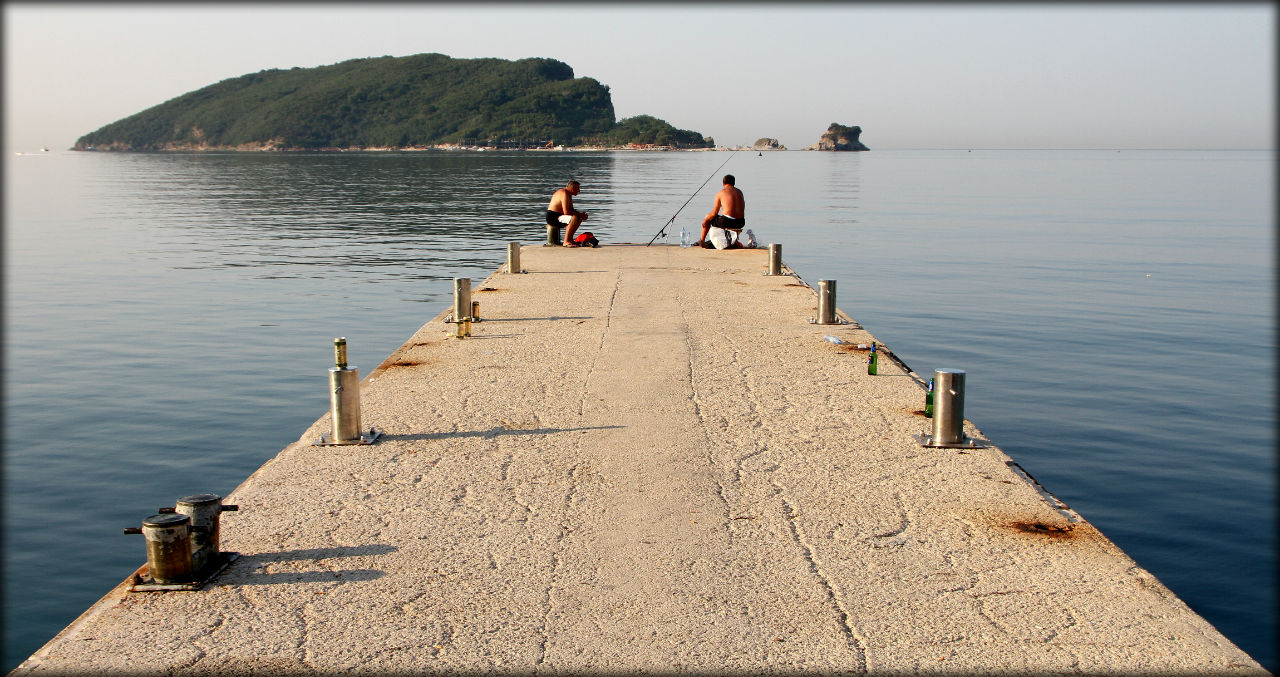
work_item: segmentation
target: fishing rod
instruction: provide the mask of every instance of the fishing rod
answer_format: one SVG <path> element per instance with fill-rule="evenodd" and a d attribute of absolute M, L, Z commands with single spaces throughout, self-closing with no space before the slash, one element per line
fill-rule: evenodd
<path fill-rule="evenodd" d="M 728 158 L 715 170 L 708 177 L 681 207 L 677 211 L 650 241 L 645 247 L 649 246 L 660 237 L 665 237 L 665 229 L 674 222 L 678 215 L 692 200 L 711 178 L 715 176 L 720 170 L 738 151 L 734 150 Z"/>

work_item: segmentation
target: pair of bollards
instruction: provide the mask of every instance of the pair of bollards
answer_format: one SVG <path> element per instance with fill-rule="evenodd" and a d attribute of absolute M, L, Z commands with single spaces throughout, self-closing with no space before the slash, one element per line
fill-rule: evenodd
<path fill-rule="evenodd" d="M 446 321 L 455 325 L 453 336 L 458 339 L 469 337 L 471 333 L 471 323 L 480 322 L 479 309 L 479 302 L 471 300 L 471 278 L 454 278 L 454 302 L 452 314 Z M 516 265 L 518 268 L 518 252 L 516 258 Z"/>
<path fill-rule="evenodd" d="M 150 582 L 136 585 L 137 589 L 162 589 L 193 589 L 209 579 L 235 558 L 235 553 L 220 552 L 220 514 L 225 511 L 237 511 L 239 506 L 222 504 L 221 497 L 215 494 L 199 494 L 179 498 L 174 507 L 161 507 L 157 513 L 143 520 L 142 526 L 125 528 L 124 534 L 142 534 L 146 540 L 147 560 Z"/>
<path fill-rule="evenodd" d="M 956 369 L 936 369 L 931 389 L 926 396 L 926 410 L 932 414 L 933 429 L 931 434 L 922 433 L 915 437 L 924 447 L 952 447 L 979 448 L 983 446 L 963 435 L 963 409 L 966 371 Z M 818 318 L 809 320 L 816 324 L 843 324 L 835 315 L 836 299 L 836 280 L 820 280 L 818 286 Z M 872 351 L 869 357 L 868 373 L 873 375 L 877 372 L 875 343 L 872 343 Z"/>

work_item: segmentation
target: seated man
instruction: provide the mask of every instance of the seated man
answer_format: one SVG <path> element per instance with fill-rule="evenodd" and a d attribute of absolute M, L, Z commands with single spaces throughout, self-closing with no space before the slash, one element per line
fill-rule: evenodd
<path fill-rule="evenodd" d="M 568 226 L 564 236 L 563 247 L 576 247 L 581 246 L 573 242 L 575 231 L 582 222 L 588 219 L 588 213 L 576 211 L 573 206 L 572 197 L 580 193 L 580 183 L 576 180 L 569 180 L 565 187 L 555 191 L 548 205 L 546 215 L 546 221 L 548 225 L 564 224 Z"/>
<path fill-rule="evenodd" d="M 726 230 L 726 240 L 731 232 L 733 236 L 726 248 L 743 248 L 739 239 L 745 224 L 745 201 L 742 191 L 735 187 L 735 176 L 728 174 L 722 178 L 723 188 L 716 195 L 712 210 L 703 220 L 700 238 L 695 245 L 708 248 L 707 237 L 710 228 L 717 227 Z"/>

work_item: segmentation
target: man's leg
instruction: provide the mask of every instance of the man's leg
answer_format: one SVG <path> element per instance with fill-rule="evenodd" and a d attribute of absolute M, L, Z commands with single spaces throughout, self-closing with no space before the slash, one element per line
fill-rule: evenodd
<path fill-rule="evenodd" d="M 705 217 L 701 225 L 701 232 L 699 240 L 695 244 L 695 246 L 702 247 L 705 243 L 708 232 L 709 232 L 710 224 L 714 217 Z"/>
<path fill-rule="evenodd" d="M 574 234 L 581 222 L 581 219 L 579 215 L 574 215 L 571 219 L 566 231 L 564 243 L 564 246 L 569 247 L 574 247 L 579 246 L 573 243 Z"/>

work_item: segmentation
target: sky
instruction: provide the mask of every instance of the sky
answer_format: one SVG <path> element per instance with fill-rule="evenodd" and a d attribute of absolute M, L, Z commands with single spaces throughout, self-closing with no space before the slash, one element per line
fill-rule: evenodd
<path fill-rule="evenodd" d="M 831 122 L 862 127 L 862 141 L 872 149 L 1275 148 L 1276 6 L 1272 3 L 1067 4 L 767 3 L 449 3 L 91 3 L 4 3 L 4 143 L 10 152 L 69 148 L 81 135 L 174 97 L 232 77 L 267 69 L 328 65 L 355 58 L 439 53 L 458 58 L 555 58 L 610 87 L 617 118 L 648 114 L 711 137 L 721 146 L 747 145 L 767 136 L 794 150 L 815 143 Z"/>

